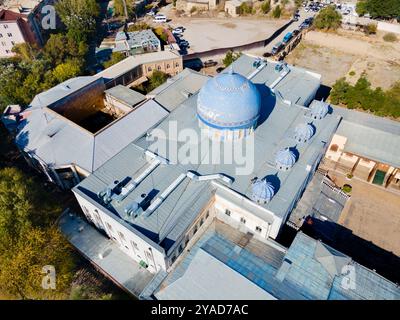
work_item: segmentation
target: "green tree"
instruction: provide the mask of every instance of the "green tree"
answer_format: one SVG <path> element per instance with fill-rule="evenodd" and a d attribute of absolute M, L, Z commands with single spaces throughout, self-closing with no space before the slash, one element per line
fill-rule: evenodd
<path fill-rule="evenodd" d="M 378 17 L 390 19 L 391 18 L 395 18 L 400 19 L 400 0 L 362 0 L 357 3 L 356 10 L 358 14 L 363 15 L 368 13 L 374 18 L 378 18 Z"/>
<path fill-rule="evenodd" d="M 235 52 L 229 51 L 228 51 L 222 62 L 223 62 L 224 66 L 227 67 L 233 63 L 235 61 L 241 56 L 241 53 L 239 52 L 233 53 Z"/>
<path fill-rule="evenodd" d="M 149 92 L 153 90 L 161 85 L 167 81 L 168 77 L 168 75 L 167 74 L 163 72 L 158 70 L 154 70 L 152 73 L 152 74 L 149 79 L 149 84 L 147 89 L 148 91 Z"/>
<path fill-rule="evenodd" d="M 341 21 L 342 17 L 340 13 L 338 12 L 334 6 L 328 6 L 320 11 L 315 18 L 313 25 L 318 29 L 331 30 L 335 30 L 341 26 Z"/>
<path fill-rule="evenodd" d="M 86 42 L 92 34 L 93 35 L 96 29 L 96 19 L 99 15 L 100 11 L 100 8 L 96 1 L 97 0 L 60 0 L 55 4 L 56 10 L 62 21 L 66 26 L 68 31 L 68 35 L 73 39 L 78 42 L 82 41 Z"/>
<path fill-rule="evenodd" d="M 129 26 L 128 29 L 129 32 L 139 31 L 146 30 L 151 28 L 147 23 L 143 22 L 138 22 Z"/>
<path fill-rule="evenodd" d="M 62 82 L 79 75 L 81 71 L 81 68 L 80 61 L 76 59 L 70 59 L 65 62 L 60 64 L 54 69 L 53 74 L 54 78 L 58 81 L 56 82 Z"/>
<path fill-rule="evenodd" d="M 273 18 L 277 18 L 276 19 L 280 18 L 280 17 L 282 13 L 282 9 L 281 9 L 280 5 L 278 5 L 273 9 L 272 14 Z"/>
<path fill-rule="evenodd" d="M 121 61 L 127 57 L 122 53 L 120 52 L 113 52 L 111 56 L 111 59 L 103 63 L 104 68 L 107 68 Z"/>
<path fill-rule="evenodd" d="M 247 2 L 243 2 L 243 4 L 242 2 L 238 9 L 238 13 L 241 15 L 245 15 L 253 13 L 252 12 L 252 4 Z"/>
<path fill-rule="evenodd" d="M 271 9 L 271 5 L 270 0 L 266 0 L 262 3 L 261 7 L 261 11 L 265 14 L 267 14 Z"/>

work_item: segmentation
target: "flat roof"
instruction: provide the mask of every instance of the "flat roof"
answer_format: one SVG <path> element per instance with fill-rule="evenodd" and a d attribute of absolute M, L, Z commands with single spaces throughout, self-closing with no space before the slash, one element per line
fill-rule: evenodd
<path fill-rule="evenodd" d="M 350 110 L 334 106 L 334 110 L 344 117 L 340 124 L 336 133 L 347 138 L 345 149 L 346 152 L 353 153 L 360 156 L 396 167 L 400 167 L 400 123 L 396 121 L 375 116 L 367 113 Z"/>
<path fill-rule="evenodd" d="M 233 183 L 227 187 L 233 190 L 238 202 L 247 202 L 264 221 L 271 221 L 272 214 L 285 219 L 299 193 L 303 188 L 312 167 L 318 159 L 336 129 L 340 119 L 334 114 L 328 114 L 324 119 L 312 122 L 316 129 L 314 136 L 305 144 L 298 144 L 294 138 L 294 128 L 301 123 L 311 122 L 308 108 L 294 104 L 290 106 L 284 103 L 265 86 L 263 79 L 259 78 L 257 85 L 262 96 L 262 113 L 260 123 L 253 134 L 255 146 L 249 158 L 254 160 L 254 167 L 250 173 L 236 174 L 237 165 L 224 164 L 224 150 L 220 150 L 222 163 L 215 164 L 206 160 L 212 158 L 211 150 L 207 150 L 197 164 L 164 164 L 156 167 L 122 202 L 112 201 L 106 210 L 110 210 L 115 216 L 125 218 L 125 208 L 143 194 L 149 195 L 153 190 L 160 193 L 170 186 L 178 176 L 191 170 L 203 175 L 221 173 L 233 178 Z M 196 181 L 186 178 L 149 217 L 139 217 L 129 222 L 131 226 L 168 250 L 174 242 L 185 230 L 215 192 L 216 184 L 209 181 Z M 150 165 L 145 156 L 145 150 L 150 150 L 167 159 L 174 159 L 176 154 L 169 154 L 169 150 L 157 150 L 152 141 L 152 135 L 150 131 L 132 143 L 79 184 L 75 189 L 86 194 L 92 194 L 91 200 L 102 206 L 97 194 L 116 180 L 122 181 L 126 178 L 135 179 Z M 196 115 L 197 93 L 187 99 L 154 129 L 164 132 L 167 144 L 175 143 L 176 138 L 169 135 L 169 125 L 172 123 L 177 126 L 177 133 L 187 128 L 192 129 L 201 137 L 198 121 Z M 256 177 L 273 181 L 276 194 L 268 204 L 257 205 L 250 200 L 252 179 Z M 299 158 L 293 168 L 288 171 L 278 171 L 275 167 L 275 153 L 286 147 L 296 147 L 299 154 Z M 199 151 L 202 143 L 208 143 L 208 138 L 202 137 L 195 146 Z M 235 148 L 242 148 L 241 141 L 235 141 Z M 185 143 L 177 141 L 178 149 Z M 218 181 L 219 186 L 226 183 Z M 173 221 L 180 221 L 176 225 Z"/>
<path fill-rule="evenodd" d="M 132 107 L 138 104 L 146 99 L 146 97 L 142 94 L 125 86 L 121 85 L 117 85 L 117 86 L 111 88 L 105 91 L 106 96 L 107 94 L 127 105 Z"/>
<path fill-rule="evenodd" d="M 190 96 L 198 92 L 206 81 L 210 78 L 209 77 L 193 70 L 189 68 L 185 68 L 184 70 L 173 77 L 168 79 L 166 82 L 146 95 L 149 97 L 154 97 L 154 99 L 170 112 L 172 111 L 182 103 Z"/>
<path fill-rule="evenodd" d="M 163 51 L 153 52 L 135 55 L 127 58 L 98 73 L 93 77 L 101 77 L 108 80 L 110 79 L 114 79 L 124 74 L 138 66 L 143 64 L 160 61 L 179 58 L 181 57 L 178 53 L 170 50 Z"/>

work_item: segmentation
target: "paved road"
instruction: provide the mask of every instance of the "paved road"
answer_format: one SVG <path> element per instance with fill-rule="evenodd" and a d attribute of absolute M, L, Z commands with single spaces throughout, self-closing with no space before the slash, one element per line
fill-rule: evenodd
<path fill-rule="evenodd" d="M 273 47 L 277 42 L 282 41 L 282 40 L 286 33 L 291 32 L 292 32 L 299 27 L 302 22 L 307 18 L 315 16 L 316 12 L 305 12 L 303 8 L 301 8 L 299 13 L 300 17 L 298 21 L 295 21 L 289 25 L 286 29 L 284 29 L 280 35 L 279 35 L 267 45 L 264 49 L 264 53 L 267 52 L 271 52 L 271 51 Z"/>

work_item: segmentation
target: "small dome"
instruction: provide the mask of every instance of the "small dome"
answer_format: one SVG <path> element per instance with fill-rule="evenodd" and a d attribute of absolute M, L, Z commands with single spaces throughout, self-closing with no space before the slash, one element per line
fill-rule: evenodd
<path fill-rule="evenodd" d="M 313 119 L 322 119 L 328 114 L 329 110 L 329 104 L 328 104 L 323 101 L 313 101 L 311 108 L 311 115 Z"/>
<path fill-rule="evenodd" d="M 296 126 L 295 131 L 294 137 L 298 142 L 303 143 L 307 142 L 314 134 L 314 127 L 310 124 L 305 123 L 301 123 Z"/>
<path fill-rule="evenodd" d="M 275 193 L 274 187 L 273 187 L 271 183 L 267 182 L 264 178 L 260 180 L 256 180 L 252 185 L 252 193 L 251 197 L 253 201 L 260 203 L 267 203 L 271 200 Z"/>
<path fill-rule="evenodd" d="M 285 171 L 290 169 L 294 165 L 296 161 L 296 157 L 294 153 L 288 148 L 286 148 L 277 152 L 275 161 L 277 169 Z"/>
<path fill-rule="evenodd" d="M 222 73 L 208 80 L 199 92 L 197 106 L 197 113 L 199 118 L 205 125 L 219 129 L 237 129 L 254 127 L 259 117 L 261 105 L 261 98 L 257 88 L 253 83 L 243 76 L 235 73 L 232 70 L 227 73 Z"/>

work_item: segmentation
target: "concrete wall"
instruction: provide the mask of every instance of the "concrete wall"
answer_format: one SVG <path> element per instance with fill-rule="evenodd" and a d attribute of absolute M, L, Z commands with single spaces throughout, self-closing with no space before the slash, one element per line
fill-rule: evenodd
<path fill-rule="evenodd" d="M 76 123 L 82 120 L 95 113 L 104 107 L 103 95 L 105 88 L 105 86 L 102 79 L 98 79 L 98 80 L 62 99 L 49 106 L 49 108 L 61 115 L 72 121 Z"/>

